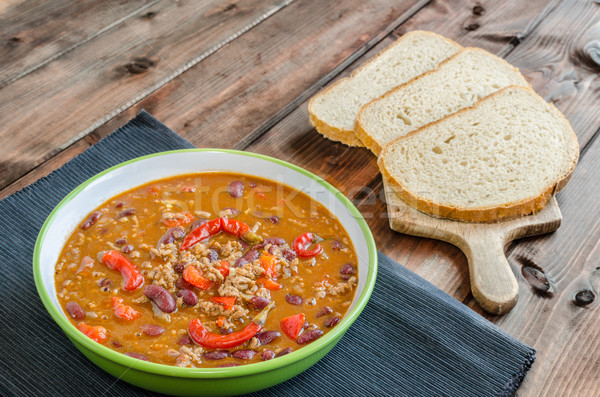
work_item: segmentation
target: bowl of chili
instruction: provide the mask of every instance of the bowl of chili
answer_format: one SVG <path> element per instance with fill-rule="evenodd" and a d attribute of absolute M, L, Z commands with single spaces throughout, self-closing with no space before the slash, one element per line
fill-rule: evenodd
<path fill-rule="evenodd" d="M 138 158 L 118 165 L 98 174 L 79 186 L 63 199 L 46 220 L 38 236 L 33 257 L 34 277 L 40 298 L 53 319 L 78 349 L 100 368 L 125 381 L 146 389 L 174 395 L 234 395 L 259 390 L 282 382 L 309 368 L 331 350 L 363 310 L 373 290 L 377 271 L 377 252 L 371 232 L 361 214 L 343 194 L 321 178 L 295 165 L 270 157 L 238 151 L 207 149 L 192 149 L 159 153 Z M 357 265 L 350 273 L 343 265 L 340 271 L 344 280 L 356 270 L 355 293 L 344 316 L 326 320 L 334 326 L 325 333 L 305 329 L 307 323 L 304 313 L 291 314 L 277 320 L 283 334 L 303 346 L 277 358 L 240 366 L 204 367 L 166 365 L 141 359 L 139 353 L 123 354 L 100 343 L 111 336 L 102 333 L 101 327 L 73 321 L 79 309 L 73 311 L 61 299 L 56 274 L 62 247 L 68 242 L 76 229 L 88 230 L 101 216 L 94 211 L 104 202 L 132 189 L 161 179 L 201 172 L 218 172 L 237 173 L 253 178 L 265 178 L 304 193 L 334 216 L 342 226 L 353 248 Z M 158 285 L 144 285 L 144 278 L 127 257 L 124 244 L 120 249 L 112 249 L 100 252 L 95 260 L 104 266 L 103 270 L 122 277 L 120 289 L 123 296 L 116 294 L 106 303 L 120 322 L 136 319 L 144 314 L 123 303 L 136 291 L 142 293 L 162 314 L 176 311 L 172 294 L 166 294 Z M 234 217 L 232 208 L 226 215 L 203 221 L 199 227 L 187 226 L 179 236 L 174 234 L 184 216 L 161 220 L 169 229 L 159 242 L 177 243 L 178 250 L 185 252 L 216 235 L 262 245 L 265 239 L 258 240 L 250 226 Z M 222 335 L 212 331 L 198 318 L 191 320 L 187 331 L 193 345 L 200 346 L 214 356 L 248 341 L 264 328 L 275 303 L 269 302 L 237 331 Z M 289 250 L 301 260 L 327 255 L 329 242 L 310 230 L 289 239 Z M 270 283 L 278 284 L 273 256 L 265 252 L 254 261 L 263 268 L 256 282 L 262 289 L 269 289 Z M 197 267 L 187 266 L 182 271 L 182 278 L 202 295 L 204 286 L 214 288 L 214 282 L 203 278 Z M 236 299 L 228 296 L 213 296 L 211 304 L 231 308 Z M 229 194 L 235 198 L 238 187 L 235 182 L 229 185 Z M 215 272 L 229 273 L 229 264 L 219 268 L 215 263 Z M 298 297 L 288 293 L 285 298 L 292 306 Z M 132 215 L 120 209 L 114 219 Z M 192 223 L 192 216 L 184 222 Z M 303 344 L 302 338 L 311 343 Z"/>

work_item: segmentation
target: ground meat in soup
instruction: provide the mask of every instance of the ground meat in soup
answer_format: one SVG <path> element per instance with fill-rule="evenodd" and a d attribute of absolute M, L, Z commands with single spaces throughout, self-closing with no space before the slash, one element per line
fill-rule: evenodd
<path fill-rule="evenodd" d="M 300 349 L 335 328 L 349 308 L 358 284 L 358 261 L 351 242 L 343 226 L 327 209 L 305 194 L 284 185 L 264 179 L 239 174 L 215 172 L 179 176 L 153 182 L 119 195 L 85 216 L 64 247 L 56 265 L 56 284 L 58 297 L 68 319 L 82 332 L 97 342 L 131 357 L 162 364 L 183 367 L 216 367 L 247 364 L 273 359 Z"/>

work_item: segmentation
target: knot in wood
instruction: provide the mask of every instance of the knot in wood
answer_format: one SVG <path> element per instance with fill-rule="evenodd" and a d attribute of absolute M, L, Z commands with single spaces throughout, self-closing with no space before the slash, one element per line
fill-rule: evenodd
<path fill-rule="evenodd" d="M 588 305 L 594 301 L 595 300 L 595 296 L 594 292 L 588 289 L 578 291 L 575 295 L 574 302 L 575 305 L 580 306 L 584 306 Z"/>
<path fill-rule="evenodd" d="M 136 58 L 131 62 L 125 65 L 125 69 L 132 74 L 139 74 L 146 73 L 149 69 L 155 65 L 155 62 L 147 58 L 144 57 L 140 58 Z"/>
<path fill-rule="evenodd" d="M 465 30 L 470 31 L 474 31 L 480 28 L 480 24 L 475 22 L 476 23 L 472 23 L 465 26 Z"/>

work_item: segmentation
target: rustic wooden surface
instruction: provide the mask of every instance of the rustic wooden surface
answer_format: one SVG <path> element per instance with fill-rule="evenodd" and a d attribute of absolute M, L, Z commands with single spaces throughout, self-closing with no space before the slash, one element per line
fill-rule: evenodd
<path fill-rule="evenodd" d="M 276 156 L 306 168 L 326 179 L 354 201 L 369 223 L 380 250 L 488 318 L 514 336 L 538 350 L 538 358 L 517 394 L 525 396 L 551 395 L 600 396 L 600 184 L 600 143 L 597 138 L 600 125 L 600 3 L 593 0 L 510 0 L 502 1 L 442 0 L 389 1 L 385 0 L 294 0 L 173 1 L 161 0 L 111 1 L 9 0 L 0 4 L 0 198 L 46 175 L 114 130 L 144 108 L 197 146 L 235 148 Z M 307 99 L 328 83 L 347 74 L 405 32 L 417 29 L 431 30 L 447 36 L 466 46 L 478 46 L 500 55 L 521 69 L 536 91 L 563 111 L 578 135 L 582 154 L 571 183 L 557 197 L 563 216 L 562 226 L 555 233 L 516 241 L 507 247 L 507 256 L 518 281 L 520 298 L 513 310 L 503 317 L 484 314 L 470 295 L 467 261 L 460 250 L 444 242 L 400 234 L 389 229 L 382 183 L 374 156 L 364 149 L 348 147 L 322 138 L 308 123 Z"/>

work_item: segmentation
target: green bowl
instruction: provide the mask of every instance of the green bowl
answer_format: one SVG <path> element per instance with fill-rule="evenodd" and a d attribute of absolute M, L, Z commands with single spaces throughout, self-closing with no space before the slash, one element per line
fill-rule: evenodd
<path fill-rule="evenodd" d="M 323 179 L 301 168 L 274 158 L 245 152 L 211 149 L 192 149 L 159 153 L 142 157 L 117 165 L 87 180 L 63 199 L 49 216 L 38 235 L 33 257 L 34 278 L 39 295 L 49 313 L 77 348 L 98 366 L 121 380 L 146 389 L 172 395 L 209 396 L 237 395 L 263 389 L 280 383 L 306 370 L 332 349 L 363 310 L 373 290 L 377 271 L 377 252 L 371 232 L 360 213 L 346 197 Z M 235 367 L 219 368 L 181 368 L 142 361 L 117 352 L 93 341 L 77 330 L 66 317 L 57 299 L 54 277 L 54 267 L 64 244 L 83 218 L 94 209 L 115 195 L 151 181 L 177 175 L 204 171 L 229 171 L 262 177 L 282 183 L 303 191 L 327 207 L 343 224 L 355 247 L 359 263 L 358 267 L 359 281 L 356 294 L 347 314 L 338 325 L 318 340 L 287 355 L 268 361 Z"/>

